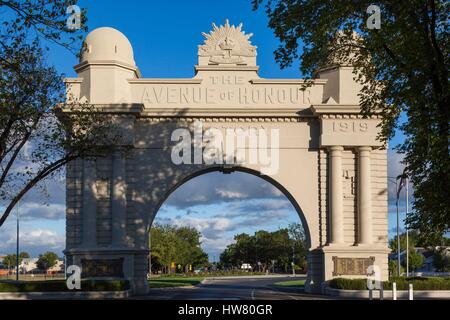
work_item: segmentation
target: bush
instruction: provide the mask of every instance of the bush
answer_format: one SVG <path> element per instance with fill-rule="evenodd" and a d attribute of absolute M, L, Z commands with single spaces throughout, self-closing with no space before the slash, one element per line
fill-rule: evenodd
<path fill-rule="evenodd" d="M 388 262 L 389 274 L 390 277 L 398 277 L 398 273 L 397 262 L 396 260 L 392 260 Z M 405 272 L 405 268 L 401 265 L 400 266 L 400 272 L 401 274 Z"/>
<path fill-rule="evenodd" d="M 450 277 L 411 277 L 407 278 L 393 278 L 389 281 L 383 281 L 383 288 L 386 290 L 392 290 L 392 283 L 396 281 L 397 290 L 408 290 L 410 282 L 413 286 L 414 290 L 450 290 Z M 337 278 L 330 280 L 329 285 L 332 288 L 338 289 L 353 290 L 367 290 L 367 279 L 354 279 Z"/>
<path fill-rule="evenodd" d="M 68 290 L 65 280 L 30 281 L 0 281 L 0 292 L 64 292 L 71 291 L 69 292 L 84 291 L 122 291 L 127 290 L 130 288 L 128 280 L 119 279 L 115 280 L 81 280 L 81 290 Z"/>
<path fill-rule="evenodd" d="M 366 290 L 367 288 L 367 280 L 365 279 L 352 279 L 340 278 L 337 278 L 330 280 L 329 285 L 332 288 L 338 289 L 353 290 Z"/>

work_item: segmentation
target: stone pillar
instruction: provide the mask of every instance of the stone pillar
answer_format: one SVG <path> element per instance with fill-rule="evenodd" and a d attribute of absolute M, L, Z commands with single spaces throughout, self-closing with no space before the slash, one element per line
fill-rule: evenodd
<path fill-rule="evenodd" d="M 89 160 L 83 159 L 83 198 L 82 207 L 83 211 L 82 216 L 82 228 L 83 226 L 82 235 L 82 247 L 96 247 L 97 243 L 97 216 L 96 212 L 97 210 L 96 187 L 96 162 L 93 160 Z"/>
<path fill-rule="evenodd" d="M 342 155 L 343 147 L 339 146 L 333 146 L 330 148 L 331 168 L 330 190 L 331 194 L 331 215 L 330 213 L 331 221 L 331 233 L 330 244 L 344 244 L 343 225 L 343 190 L 342 183 Z"/>
<path fill-rule="evenodd" d="M 371 201 L 371 165 L 370 161 L 371 151 L 371 147 L 358 147 L 358 154 L 359 155 L 358 162 L 358 208 L 359 230 L 359 244 L 372 244 L 372 224 Z"/>
<path fill-rule="evenodd" d="M 113 154 L 112 173 L 112 196 L 111 200 L 112 216 L 112 244 L 116 246 L 125 246 L 126 226 L 126 168 L 124 156 L 122 150 L 116 149 Z"/>

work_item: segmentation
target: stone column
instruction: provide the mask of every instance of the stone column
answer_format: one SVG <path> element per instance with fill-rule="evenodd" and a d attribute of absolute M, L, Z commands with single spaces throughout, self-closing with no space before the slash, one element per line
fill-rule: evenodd
<path fill-rule="evenodd" d="M 83 192 L 82 199 L 83 197 L 82 207 L 83 211 L 82 216 L 82 225 L 83 229 L 82 234 L 82 247 L 95 247 L 97 244 L 97 216 L 96 212 L 97 210 L 96 187 L 96 162 L 93 160 L 89 160 L 83 159 Z"/>
<path fill-rule="evenodd" d="M 112 244 L 116 246 L 124 246 L 126 233 L 126 168 L 124 156 L 122 150 L 116 149 L 113 154 L 112 173 L 112 195 L 111 199 L 112 221 Z"/>
<path fill-rule="evenodd" d="M 333 146 L 330 148 L 331 168 L 330 190 L 331 194 L 331 233 L 330 244 L 344 244 L 343 225 L 343 190 L 342 183 L 342 155 L 343 147 L 339 146 Z"/>
<path fill-rule="evenodd" d="M 358 162 L 358 207 L 359 229 L 359 244 L 372 244 L 372 224 L 371 201 L 371 166 L 370 161 L 371 151 L 371 147 L 358 147 L 358 154 L 359 155 Z"/>

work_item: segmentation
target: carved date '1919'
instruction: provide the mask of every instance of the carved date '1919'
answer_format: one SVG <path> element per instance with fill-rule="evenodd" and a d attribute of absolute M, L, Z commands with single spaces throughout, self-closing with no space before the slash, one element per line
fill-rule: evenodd
<path fill-rule="evenodd" d="M 357 132 L 366 132 L 368 129 L 368 123 L 364 122 L 344 121 L 340 121 L 338 122 L 333 122 L 333 131 L 336 132 L 348 133 Z"/>

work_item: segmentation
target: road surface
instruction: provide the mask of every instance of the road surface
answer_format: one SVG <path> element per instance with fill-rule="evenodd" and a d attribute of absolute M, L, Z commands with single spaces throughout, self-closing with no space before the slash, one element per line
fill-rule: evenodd
<path fill-rule="evenodd" d="M 163 300 L 326 300 L 331 299 L 331 297 L 319 295 L 306 294 L 302 288 L 290 288 L 274 286 L 274 283 L 283 281 L 307 279 L 304 277 L 271 277 L 261 276 L 250 278 L 237 278 L 233 277 L 216 279 L 208 279 L 198 286 L 192 287 L 165 288 L 161 289 L 151 289 L 148 295 L 144 297 L 138 297 L 138 299 Z"/>

